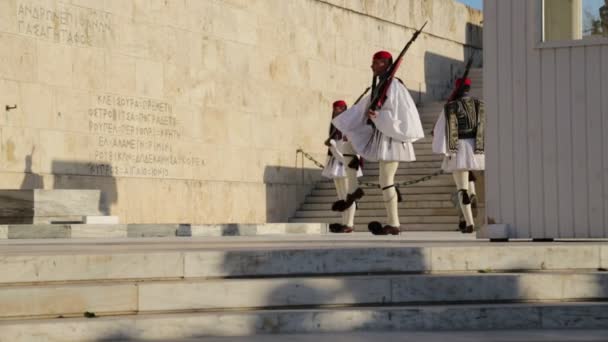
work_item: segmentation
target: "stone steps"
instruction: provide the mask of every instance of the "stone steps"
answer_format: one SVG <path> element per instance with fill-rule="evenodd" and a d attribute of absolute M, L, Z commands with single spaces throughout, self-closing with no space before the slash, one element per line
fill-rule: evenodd
<path fill-rule="evenodd" d="M 430 147 L 426 147 L 428 148 L 415 148 L 415 152 L 416 158 L 419 156 L 423 156 L 428 155 L 433 156 L 438 155 L 434 153 Z"/>
<path fill-rule="evenodd" d="M 400 210 L 399 213 L 401 217 L 408 217 L 417 218 L 427 216 L 432 216 L 437 217 L 458 215 L 456 208 L 435 208 L 427 209 L 429 208 L 422 209 L 418 208 L 414 209 L 409 208 Z M 341 213 L 328 210 L 310 210 L 306 211 L 300 211 L 296 214 L 296 218 L 316 218 L 327 217 L 336 218 L 341 217 Z M 383 216 L 387 213 L 384 208 L 380 209 L 369 209 L 361 208 L 356 212 L 359 217 L 365 218 Z"/>
<path fill-rule="evenodd" d="M 176 238 L 169 239 L 59 240 L 52 242 L 28 241 L 7 241 L 0 243 L 0 285 L 31 283 L 109 280 L 128 280 L 245 277 L 346 274 L 434 272 L 454 272 L 488 270 L 501 271 L 595 270 L 608 267 L 608 245 L 604 242 L 556 242 L 552 243 L 514 242 L 510 243 L 458 242 L 409 241 L 402 237 L 379 237 L 364 234 L 360 235 L 297 236 Z"/>
<path fill-rule="evenodd" d="M 399 164 L 399 169 L 416 168 L 424 167 L 425 168 L 440 168 L 443 161 L 443 156 L 437 155 L 417 155 L 415 161 L 409 162 L 403 162 Z M 366 169 L 379 169 L 379 163 L 370 161 L 364 161 L 363 171 L 365 172 Z M 428 160 L 424 160 L 425 157 Z"/>
<path fill-rule="evenodd" d="M 209 279 L 122 281 L 86 282 L 66 284 L 49 284 L 0 286 L 0 319 L 63 317 L 81 317 L 84 312 L 91 312 L 97 315 L 138 314 L 200 310 L 221 310 L 251 308 L 258 309 L 287 309 L 291 307 L 316 307 L 370 305 L 424 305 L 476 303 L 482 302 L 495 303 L 541 301 L 577 301 L 600 300 L 608 296 L 608 280 L 608 272 L 597 272 L 493 273 L 466 272 L 457 274 L 411 274 L 360 276 L 287 277 L 254 279 Z"/>
<path fill-rule="evenodd" d="M 451 202 L 451 197 L 454 190 L 452 175 L 440 175 L 430 180 L 407 187 L 400 188 L 404 201 L 399 204 L 400 212 L 401 229 L 405 231 L 453 231 L 457 229 L 458 219 L 458 212 Z M 332 203 L 338 198 L 332 181 L 321 181 L 307 198 L 305 204 L 295 213 L 289 222 L 308 223 L 320 222 L 329 224 L 340 222 L 341 214 L 330 210 Z M 372 221 L 384 222 L 386 215 L 381 190 L 374 187 L 362 186 L 366 194 L 359 203 L 360 207 L 355 216 L 355 230 L 367 232 L 367 224 Z M 407 172 L 413 169 L 399 170 L 395 179 L 399 182 L 416 179 L 430 173 L 420 172 L 413 173 Z M 360 182 L 377 182 L 378 169 L 365 171 L 366 176 L 359 178 Z"/>
<path fill-rule="evenodd" d="M 443 156 L 436 154 L 432 154 L 434 155 L 416 155 L 416 161 L 410 163 L 423 162 L 432 162 L 443 161 Z"/>
<path fill-rule="evenodd" d="M 433 129 L 435 124 L 436 124 L 437 118 L 440 112 L 438 112 L 432 115 L 430 114 L 424 117 L 421 117 L 422 126 L 425 133 L 425 135 L 430 135 L 430 131 Z"/>
<path fill-rule="evenodd" d="M 417 185 L 400 188 L 400 193 L 404 196 L 411 194 L 450 194 L 455 191 L 455 187 L 445 185 L 443 186 Z M 316 189 L 312 192 L 311 196 L 332 196 L 334 199 L 334 201 L 337 200 L 336 193 L 335 189 L 327 188 L 329 189 Z M 362 198 L 365 200 L 365 197 L 369 195 L 382 195 L 382 191 L 378 188 L 363 187 L 364 191 L 366 195 Z"/>
<path fill-rule="evenodd" d="M 414 147 L 417 148 L 431 148 L 432 146 L 432 140 L 426 140 L 422 139 L 413 143 Z"/>
<path fill-rule="evenodd" d="M 434 168 L 411 167 L 409 168 L 399 168 L 396 173 L 396 176 L 418 176 L 414 178 L 419 178 L 422 176 L 431 175 L 439 171 L 440 171 L 440 167 Z M 370 178 L 370 176 L 376 176 L 371 178 L 376 181 L 378 180 L 379 168 L 371 168 L 363 167 L 363 177 L 359 177 L 365 179 Z M 327 180 L 327 182 L 333 182 L 333 180 Z M 448 175 L 452 178 L 451 174 Z"/>
<path fill-rule="evenodd" d="M 82 318 L 51 320 L 15 321 L 1 322 L 0 326 L 7 341 L 38 341 L 42 335 L 45 341 L 71 341 L 96 340 L 101 341 L 128 340 L 162 340 L 199 338 L 203 336 L 244 336 L 278 334 L 334 333 L 348 331 L 438 331 L 550 329 L 606 329 L 608 304 L 601 302 L 575 302 L 571 303 L 546 303 L 451 305 L 421 306 L 368 307 L 322 309 L 260 310 L 176 313 L 149 315 L 131 315 L 90 319 Z"/>
<path fill-rule="evenodd" d="M 400 229 L 402 233 L 413 232 L 457 232 L 458 228 L 456 223 L 427 223 L 409 222 L 405 225 L 403 220 L 402 220 Z M 370 217 L 366 219 L 369 221 L 361 222 L 364 220 L 355 220 L 354 231 L 360 233 L 369 233 L 368 226 L 369 222 L 376 221 L 385 222 L 386 218 L 385 215 L 380 217 Z M 327 218 L 305 219 L 294 218 L 292 222 L 324 222 L 328 224 L 335 223 L 341 223 L 335 218 Z"/>
<path fill-rule="evenodd" d="M 427 180 L 404 187 L 402 189 L 420 187 L 442 187 L 454 185 L 454 177 L 450 174 L 439 174 Z M 410 181 L 418 180 L 424 176 L 428 176 L 440 170 L 437 169 L 429 169 L 425 171 L 433 171 L 432 173 L 418 174 L 420 173 L 408 174 L 410 172 L 418 172 L 405 169 L 403 170 L 397 170 L 397 174 L 395 176 L 395 182 L 400 183 Z M 371 182 L 378 183 L 378 177 L 377 172 L 380 170 L 369 170 L 370 174 L 359 177 L 359 182 Z M 318 183 L 317 189 L 322 189 L 326 187 L 333 188 L 333 180 L 325 179 Z"/>
<path fill-rule="evenodd" d="M 442 174 L 434 175 L 432 178 L 416 184 L 410 185 L 407 187 L 414 186 L 440 186 L 453 185 L 453 178 L 452 174 L 446 174 Z M 422 175 L 416 174 L 407 174 L 410 172 L 419 172 L 417 171 L 410 171 L 407 169 L 402 170 L 397 170 L 406 173 L 397 173 L 395 177 L 395 182 L 402 182 L 416 180 L 420 179 Z M 378 174 L 365 175 L 365 172 L 364 175 L 358 178 L 360 182 L 378 182 Z M 327 184 L 333 185 L 333 180 L 325 179 L 319 183 L 319 186 L 324 186 Z M 432 172 L 424 174 L 426 175 L 431 175 L 441 170 L 438 169 L 425 169 Z M 367 170 L 371 173 L 376 173 L 380 170 Z"/>
<path fill-rule="evenodd" d="M 416 148 L 416 147 L 420 146 L 430 148 L 432 147 L 432 137 L 428 136 L 426 136 L 426 137 L 417 141 L 413 143 L 414 145 L 415 150 Z"/>
<path fill-rule="evenodd" d="M 529 329 L 608 328 L 608 273 L 600 270 L 608 267 L 608 244 L 600 242 L 511 243 L 407 241 L 402 237 L 380 237 L 350 234 L 338 236 L 270 236 L 103 240 L 96 242 L 59 240 L 49 243 L 37 241 L 4 241 L 0 246 L 0 341 L 50 341 L 141 339 L 171 340 L 204 336 L 249 336 L 257 334 L 430 330 Z"/>
<path fill-rule="evenodd" d="M 457 215 L 446 215 L 442 216 L 434 215 L 427 215 L 405 216 L 400 212 L 400 218 L 401 228 L 404 230 L 420 230 L 414 228 L 416 224 L 451 224 L 450 228 L 445 230 L 456 230 L 458 226 L 459 220 Z M 302 215 L 305 217 L 295 217 L 290 220 L 291 222 L 300 223 L 336 223 L 341 216 L 337 213 L 330 211 L 326 211 L 318 216 L 314 216 L 309 212 L 299 211 L 297 215 Z M 357 231 L 367 231 L 367 224 L 372 221 L 378 221 L 382 222 L 386 221 L 386 211 L 380 210 L 373 210 L 372 213 L 366 215 L 365 213 L 358 212 L 354 219 L 355 225 L 360 225 L 365 228 L 361 230 L 357 229 Z"/>
<path fill-rule="evenodd" d="M 429 201 L 433 202 L 440 201 L 450 201 L 452 195 L 448 193 L 432 194 L 413 194 L 409 193 L 406 201 L 399 203 L 399 206 L 406 205 L 413 203 L 424 203 Z M 334 196 L 325 195 L 321 196 L 311 196 L 307 197 L 307 202 L 303 205 L 310 204 L 326 204 L 333 203 L 338 199 Z M 377 195 L 367 193 L 359 204 L 361 208 L 361 206 L 373 203 L 379 202 L 383 202 L 383 197 L 379 194 L 375 194 Z"/>
<path fill-rule="evenodd" d="M 415 169 L 421 169 L 419 168 L 437 170 L 441 167 L 442 161 L 434 161 L 426 162 L 416 161 L 409 163 L 400 163 L 398 171 L 402 170 Z M 364 162 L 363 172 L 373 170 L 378 170 L 380 165 L 376 162 Z"/>
<path fill-rule="evenodd" d="M 457 215 L 451 215 L 447 214 L 442 216 L 436 215 L 412 215 L 408 216 L 400 213 L 400 222 L 403 230 L 414 230 L 410 224 L 452 224 L 452 228 L 448 230 L 455 230 L 459 222 Z M 337 213 L 331 211 L 313 212 L 308 211 L 304 212 L 299 212 L 300 217 L 294 217 L 291 222 L 308 223 L 332 223 L 339 222 L 341 216 Z M 386 220 L 386 211 L 382 210 L 367 210 L 368 213 L 359 213 L 355 218 L 355 224 L 367 227 L 368 222 L 377 221 L 381 221 L 382 222 Z M 361 230 L 366 232 L 367 229 Z"/>
<path fill-rule="evenodd" d="M 405 201 L 398 204 L 400 209 L 420 209 L 443 208 L 455 208 L 452 202 L 448 200 L 444 201 L 414 201 L 410 199 L 409 201 Z M 310 201 L 301 207 L 302 212 L 308 211 L 328 210 L 334 202 L 316 203 Z M 376 201 L 372 201 L 362 202 L 358 204 L 358 210 L 371 209 L 385 209 L 384 204 L 379 195 Z"/>
<path fill-rule="evenodd" d="M 410 162 L 408 166 L 398 168 L 396 175 L 416 174 L 424 173 L 426 175 L 430 175 L 436 173 L 441 170 L 442 161 L 425 161 L 421 162 L 418 161 L 414 162 Z M 373 165 L 364 165 L 363 170 L 363 176 L 371 176 L 369 175 L 377 176 L 377 172 L 379 171 L 379 164 Z M 452 175 L 447 173 L 442 176 L 440 175 L 435 175 L 434 177 L 440 177 L 449 178 L 444 176 L 450 176 Z"/>
<path fill-rule="evenodd" d="M 401 224 L 400 229 L 403 234 L 407 234 L 413 232 L 458 232 L 458 222 L 457 217 L 441 217 L 437 220 L 444 220 L 452 223 L 425 223 L 429 220 L 434 220 L 427 217 L 407 217 L 403 218 L 400 218 Z M 377 216 L 363 217 L 359 219 L 355 216 L 354 232 L 361 233 L 369 234 L 368 228 L 368 224 L 373 221 L 386 222 L 386 215 L 381 216 Z M 294 218 L 290 219 L 290 222 L 301 223 L 317 223 L 321 222 L 326 224 L 341 223 L 338 217 L 323 217 L 319 218 Z"/>

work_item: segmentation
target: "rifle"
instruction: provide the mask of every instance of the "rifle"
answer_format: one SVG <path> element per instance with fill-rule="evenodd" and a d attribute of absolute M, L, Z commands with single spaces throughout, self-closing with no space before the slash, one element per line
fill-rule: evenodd
<path fill-rule="evenodd" d="M 452 92 L 448 98 L 446 102 L 446 104 L 452 101 L 460 94 L 461 90 L 464 85 L 464 81 L 467 77 L 470 71 L 475 53 L 473 53 L 469 58 L 465 67 L 465 70 L 461 78 L 463 80 L 462 81 L 459 87 L 455 87 Z M 433 137 L 434 133 L 434 128 L 433 128 L 430 133 Z"/>
<path fill-rule="evenodd" d="M 373 90 L 372 94 L 372 98 L 367 112 L 371 111 L 369 110 L 375 111 L 381 108 L 387 98 L 386 94 L 391 83 L 399 67 L 406 52 L 412 44 L 417 38 L 420 34 L 428 22 L 425 22 L 423 26 L 413 34 L 412 38 L 408 42 L 395 60 L 388 69 L 384 77 L 381 77 L 380 81 L 376 89 Z"/>
<path fill-rule="evenodd" d="M 462 77 L 460 78 L 462 81 L 459 87 L 456 87 L 448 98 L 447 102 L 453 101 L 460 92 L 462 88 L 464 85 L 464 81 L 467 77 L 471 68 L 473 60 L 474 54 L 472 54 L 469 58 L 465 67 L 465 70 Z"/>

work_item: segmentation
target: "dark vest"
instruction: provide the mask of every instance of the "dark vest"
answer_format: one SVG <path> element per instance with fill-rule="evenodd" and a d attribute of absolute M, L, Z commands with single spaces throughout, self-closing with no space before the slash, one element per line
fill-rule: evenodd
<path fill-rule="evenodd" d="M 484 153 L 484 144 L 485 114 L 484 103 L 478 99 L 466 96 L 449 102 L 445 105 L 446 125 L 446 137 L 448 150 L 453 153 L 457 152 L 458 143 L 458 139 L 476 139 L 475 153 Z"/>

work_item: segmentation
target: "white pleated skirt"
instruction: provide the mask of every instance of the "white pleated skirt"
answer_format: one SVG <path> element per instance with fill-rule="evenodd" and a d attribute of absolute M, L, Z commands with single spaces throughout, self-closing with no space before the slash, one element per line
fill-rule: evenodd
<path fill-rule="evenodd" d="M 458 151 L 454 154 L 449 154 L 445 156 L 442 165 L 442 169 L 446 172 L 474 170 L 485 170 L 485 154 L 474 154 L 475 139 L 460 139 L 458 143 Z"/>
<path fill-rule="evenodd" d="M 381 131 L 369 129 L 365 133 L 358 136 L 354 136 L 350 139 L 354 149 L 366 160 L 374 162 L 379 161 L 389 161 L 408 162 L 416 160 L 414 148 L 412 143 L 400 141 L 401 140 L 394 139 L 382 133 Z"/>
<path fill-rule="evenodd" d="M 322 172 L 322 176 L 331 179 L 338 178 L 347 177 L 346 170 L 346 166 L 340 161 L 336 158 L 332 156 L 328 156 L 326 162 L 325 167 Z M 363 174 L 360 167 L 357 172 L 357 177 L 361 177 Z"/>

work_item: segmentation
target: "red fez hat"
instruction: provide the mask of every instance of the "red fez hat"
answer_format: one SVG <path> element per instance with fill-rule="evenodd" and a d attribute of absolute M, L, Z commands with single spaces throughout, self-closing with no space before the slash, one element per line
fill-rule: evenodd
<path fill-rule="evenodd" d="M 373 60 L 380 59 L 392 59 L 392 55 L 387 51 L 377 51 L 373 56 Z"/>
<path fill-rule="evenodd" d="M 462 78 L 458 78 L 455 82 L 455 87 L 460 87 L 463 83 Z M 471 80 L 470 78 L 466 78 L 464 81 L 464 85 L 467 86 L 471 86 Z"/>
<path fill-rule="evenodd" d="M 338 107 L 347 107 L 347 106 L 346 102 L 342 100 L 338 100 L 333 103 L 333 108 Z"/>

